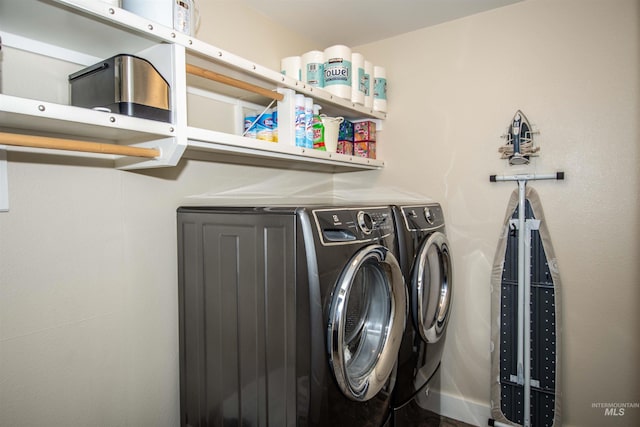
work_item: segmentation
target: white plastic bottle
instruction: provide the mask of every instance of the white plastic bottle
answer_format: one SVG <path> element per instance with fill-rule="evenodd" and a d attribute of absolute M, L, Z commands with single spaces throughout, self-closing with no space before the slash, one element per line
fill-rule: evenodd
<path fill-rule="evenodd" d="M 306 143 L 305 110 L 305 99 L 304 95 L 300 94 L 296 94 L 294 98 L 295 106 L 295 121 L 294 125 L 295 135 L 295 145 L 299 147 L 306 147 Z"/>
<path fill-rule="evenodd" d="M 313 99 L 305 96 L 305 101 L 304 105 L 305 111 L 305 148 L 313 148 L 313 132 L 312 128 L 313 114 Z"/>

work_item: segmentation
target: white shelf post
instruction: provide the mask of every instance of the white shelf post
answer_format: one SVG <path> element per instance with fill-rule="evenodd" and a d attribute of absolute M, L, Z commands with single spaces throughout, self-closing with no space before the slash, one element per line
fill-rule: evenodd
<path fill-rule="evenodd" d="M 277 103 L 278 119 L 278 144 L 295 146 L 295 106 L 294 99 L 295 91 L 284 88 L 278 88 L 278 92 L 284 95 L 284 100 Z"/>

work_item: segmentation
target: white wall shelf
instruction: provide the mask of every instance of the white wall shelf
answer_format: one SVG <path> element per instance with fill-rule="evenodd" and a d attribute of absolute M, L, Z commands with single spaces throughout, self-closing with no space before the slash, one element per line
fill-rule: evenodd
<path fill-rule="evenodd" d="M 238 163 L 243 163 L 266 166 L 272 166 L 289 169 L 303 169 L 332 172 L 346 172 L 359 170 L 378 169 L 384 167 L 384 161 L 360 157 L 279 144 L 230 134 L 196 128 L 188 128 L 187 157 Z"/>
<path fill-rule="evenodd" d="M 213 102 L 214 96 L 197 96 L 203 93 L 243 101 L 245 105 L 267 106 L 271 100 L 255 94 L 187 74 L 184 68 L 190 64 L 274 91 L 288 93 L 287 100 L 277 108 L 290 109 L 291 94 L 300 93 L 314 98 L 314 102 L 322 106 L 322 112 L 329 115 L 339 115 L 351 120 L 371 119 L 379 123 L 387 114 L 377 112 L 296 80 L 179 32 L 98 0 L 42 0 L 11 2 L 1 0 L 0 5 L 0 35 L 5 46 L 72 65 L 77 70 L 103 59 L 122 53 L 134 54 L 150 60 L 171 86 L 172 121 L 167 123 L 65 105 L 66 99 L 33 99 L 29 94 L 11 93 L 0 94 L 0 131 L 39 135 L 54 135 L 117 144 L 161 149 L 161 156 L 150 160 L 114 157 L 117 167 L 124 169 L 175 166 L 183 156 L 202 160 L 266 165 L 275 167 L 340 172 L 383 168 L 384 161 L 307 149 L 294 146 L 291 139 L 293 124 L 280 120 L 282 139 L 274 143 L 238 136 L 243 107 L 239 104 L 228 107 L 233 124 L 219 123 L 202 127 L 196 116 L 202 113 L 196 108 L 188 108 L 195 102 Z M 59 73 L 53 86 L 59 86 L 58 94 L 67 84 L 67 74 Z M 225 113 L 216 118 L 222 122 L 227 121 Z M 13 64 L 1 64 L 10 68 Z"/>

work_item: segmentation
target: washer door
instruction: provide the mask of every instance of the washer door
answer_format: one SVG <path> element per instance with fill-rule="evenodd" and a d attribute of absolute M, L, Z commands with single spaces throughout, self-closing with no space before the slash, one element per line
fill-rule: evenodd
<path fill-rule="evenodd" d="M 371 245 L 360 250 L 350 259 L 337 282 L 334 290 L 330 307 L 328 330 L 328 345 L 330 364 L 341 391 L 348 397 L 357 401 L 366 401 L 375 396 L 385 385 L 395 364 L 403 333 L 407 311 L 406 291 L 400 267 L 396 259 L 388 249 L 379 245 Z"/>
<path fill-rule="evenodd" d="M 436 232 L 423 242 L 416 256 L 413 267 L 411 289 L 412 287 L 412 306 L 413 320 L 423 339 L 428 343 L 436 343 L 444 333 L 451 309 L 452 293 L 452 264 L 448 240 L 442 232 Z"/>

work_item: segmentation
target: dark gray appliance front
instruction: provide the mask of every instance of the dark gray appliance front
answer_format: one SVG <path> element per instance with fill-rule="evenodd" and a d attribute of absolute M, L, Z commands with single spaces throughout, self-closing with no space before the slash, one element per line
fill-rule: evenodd
<path fill-rule="evenodd" d="M 447 324 L 451 313 L 452 299 L 453 268 L 449 242 L 445 234 L 445 223 L 442 208 L 438 203 L 428 203 L 423 205 L 398 206 L 394 209 L 396 224 L 399 234 L 400 257 L 408 292 L 411 308 L 399 356 L 396 387 L 393 406 L 398 410 L 418 396 L 428 385 L 441 363 Z"/>
<path fill-rule="evenodd" d="M 393 381 L 391 370 L 395 364 L 407 313 L 406 293 L 400 267 L 390 249 L 395 247 L 394 227 L 389 208 L 338 209 L 276 208 L 184 208 L 178 210 L 181 426 L 258 426 L 355 427 L 365 420 L 372 425 L 382 425 L 389 412 Z"/>
<path fill-rule="evenodd" d="M 269 425 L 274 426 L 296 426 L 296 329 L 295 320 L 296 300 L 294 259 L 296 251 L 295 217 L 291 215 L 258 215 L 251 213 L 219 212 L 214 216 L 196 209 L 181 209 L 178 214 L 179 264 L 181 426 Z"/>

